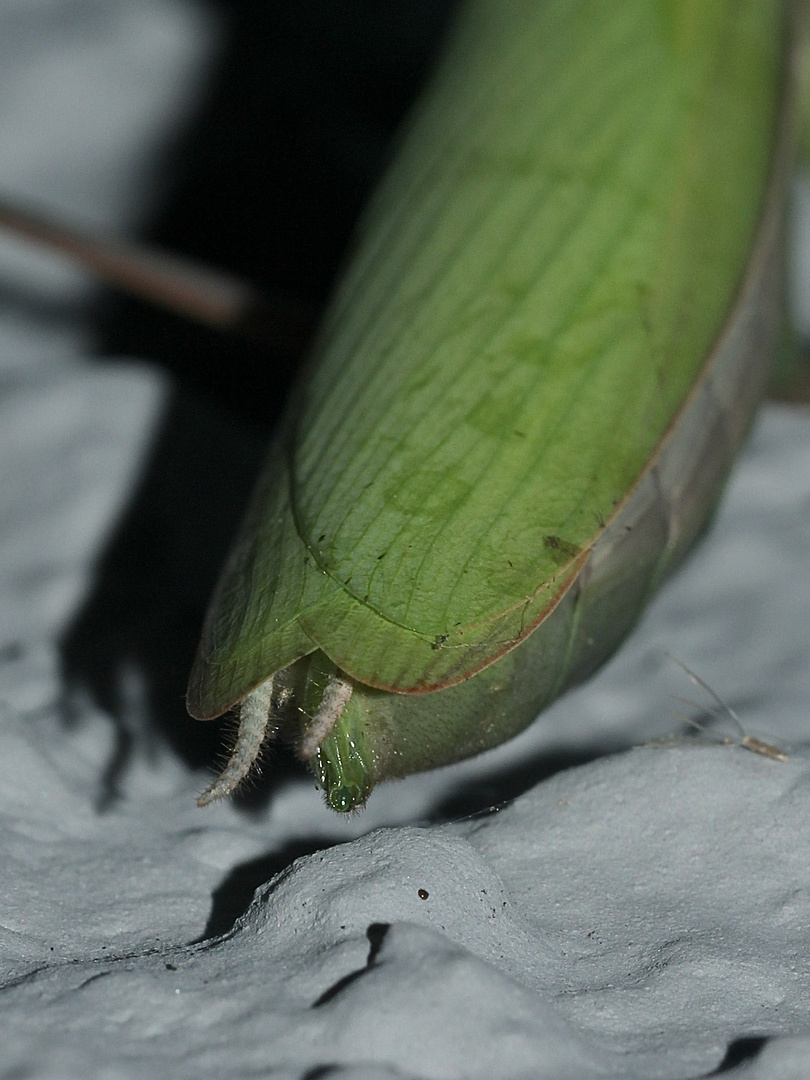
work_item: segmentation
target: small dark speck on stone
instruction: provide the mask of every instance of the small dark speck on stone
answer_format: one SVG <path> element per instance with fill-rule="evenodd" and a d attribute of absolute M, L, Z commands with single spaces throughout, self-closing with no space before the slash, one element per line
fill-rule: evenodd
<path fill-rule="evenodd" d="M 423 888 L 418 889 L 418 897 L 422 900 L 427 900 L 429 897 L 429 892 Z"/>

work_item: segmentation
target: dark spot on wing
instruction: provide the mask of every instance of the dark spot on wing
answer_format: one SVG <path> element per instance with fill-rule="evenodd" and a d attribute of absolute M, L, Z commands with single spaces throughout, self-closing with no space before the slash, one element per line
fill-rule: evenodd
<path fill-rule="evenodd" d="M 564 563 L 577 556 L 579 552 L 579 548 L 574 544 L 556 535 L 546 535 L 543 539 L 543 547 L 557 557 L 558 563 Z"/>

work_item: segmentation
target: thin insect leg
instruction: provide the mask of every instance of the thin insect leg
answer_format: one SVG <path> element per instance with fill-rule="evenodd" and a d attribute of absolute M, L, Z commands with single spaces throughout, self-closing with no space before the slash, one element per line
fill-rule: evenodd
<path fill-rule="evenodd" d="M 784 762 L 788 761 L 788 755 L 772 744 L 768 743 L 753 736 L 745 735 L 741 741 L 741 745 L 745 748 L 753 752 L 772 759 Z"/>
<path fill-rule="evenodd" d="M 725 716 L 731 719 L 742 738 L 746 738 L 746 732 L 741 720 L 734 710 L 715 692 L 713 688 L 688 667 L 683 661 L 671 654 L 666 655 L 683 670 L 694 684 L 699 686 L 707 692 Z M 703 711 L 713 715 L 718 715 L 705 708 Z"/>
<path fill-rule="evenodd" d="M 692 717 L 687 716 L 678 712 L 673 709 L 666 710 L 677 720 L 708 737 L 719 745 L 727 745 L 732 740 L 722 737 L 717 737 L 704 725 Z M 695 707 L 693 703 L 686 699 L 678 698 L 676 699 Z"/>
<path fill-rule="evenodd" d="M 305 735 L 298 748 L 298 756 L 306 762 L 316 753 L 339 719 L 352 694 L 353 684 L 343 677 L 332 675 L 327 682 L 320 704 L 308 727 Z"/>
<path fill-rule="evenodd" d="M 670 659 L 683 669 L 693 683 L 701 686 L 711 697 L 719 708 L 713 709 L 702 706 L 686 698 L 674 695 L 675 699 L 683 703 L 719 719 L 730 718 L 737 729 L 740 737 L 738 745 L 750 751 L 774 760 L 787 761 L 789 756 L 777 747 L 747 733 L 738 715 L 712 688 L 683 662 L 671 654 L 666 654 Z M 701 730 L 706 730 L 696 720 L 680 717 L 688 724 Z"/>
<path fill-rule="evenodd" d="M 671 695 L 673 699 L 701 713 L 721 721 L 728 718 L 728 713 L 724 710 L 703 705 L 700 703 L 684 696 L 674 694 Z M 706 727 L 693 719 L 689 720 L 679 714 L 675 714 L 681 719 L 688 723 L 705 731 Z M 744 736 L 745 734 L 744 730 L 740 730 L 739 735 Z"/>
<path fill-rule="evenodd" d="M 275 734 L 275 726 L 271 722 L 273 690 L 272 677 L 245 696 L 239 707 L 239 724 L 235 741 L 224 768 L 220 774 L 198 798 L 197 805 L 203 807 L 214 801 L 232 794 L 249 775 L 255 764 L 265 740 L 269 734 Z"/>

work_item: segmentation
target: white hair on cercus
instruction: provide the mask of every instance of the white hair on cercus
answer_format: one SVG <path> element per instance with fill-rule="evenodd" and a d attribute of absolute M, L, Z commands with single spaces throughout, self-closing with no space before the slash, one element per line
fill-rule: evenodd
<path fill-rule="evenodd" d="M 197 800 L 197 805 L 203 807 L 214 801 L 231 795 L 250 774 L 268 737 L 276 737 L 277 725 L 272 721 L 273 689 L 273 678 L 271 677 L 246 695 L 239 704 L 239 722 L 235 740 L 224 767 L 221 772 Z"/>
<path fill-rule="evenodd" d="M 298 748 L 298 754 L 302 761 L 308 761 L 318 750 L 324 740 L 330 733 L 339 719 L 351 696 L 353 687 L 352 683 L 339 675 L 331 675 L 324 690 L 320 705 L 314 715 Z"/>

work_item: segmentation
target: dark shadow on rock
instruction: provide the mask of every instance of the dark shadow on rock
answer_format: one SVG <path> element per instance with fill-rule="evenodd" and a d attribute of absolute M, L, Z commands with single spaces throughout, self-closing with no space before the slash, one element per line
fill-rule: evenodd
<path fill-rule="evenodd" d="M 358 216 L 390 156 L 395 133 L 429 71 L 456 0 L 210 0 L 225 32 L 221 52 L 197 119 L 166 157 L 168 199 L 148 230 L 148 240 L 228 270 L 279 298 L 313 328 L 347 252 Z M 136 302 L 120 302 L 109 306 L 103 352 L 147 356 L 166 365 L 216 401 L 268 428 L 267 408 L 280 370 L 291 376 L 301 355 L 282 331 L 263 347 L 249 344 L 236 354 L 227 336 L 186 326 L 181 320 Z"/>
<path fill-rule="evenodd" d="M 18 319 L 21 324 L 35 325 L 39 328 L 44 328 L 61 330 L 67 325 L 75 324 L 77 319 L 76 299 L 54 297 L 31 289 L 27 284 L 13 283 L 0 280 L 0 308 L 3 312 L 4 318 Z"/>
<path fill-rule="evenodd" d="M 604 756 L 604 750 L 584 753 L 569 753 L 537 754 L 519 764 L 464 782 L 431 813 L 429 821 L 432 825 L 458 821 L 483 814 L 511 802 L 541 782 L 562 771 L 583 765 Z"/>
<path fill-rule="evenodd" d="M 709 1076 L 719 1076 L 737 1070 L 739 1066 L 747 1062 L 751 1062 L 757 1058 L 761 1052 L 768 1039 L 764 1037 L 744 1037 L 735 1040 L 729 1044 L 726 1055 L 721 1063 Z"/>
<path fill-rule="evenodd" d="M 320 1008 L 338 996 L 342 991 L 361 977 L 373 966 L 390 928 L 390 924 L 384 923 L 373 923 L 367 928 L 366 935 L 370 944 L 370 948 L 365 967 L 352 972 L 344 976 L 322 994 L 313 1004 L 312 1008 Z"/>
<path fill-rule="evenodd" d="M 239 918 L 245 914 L 257 890 L 268 884 L 274 878 L 287 869 L 298 859 L 327 849 L 333 845 L 320 840 L 308 841 L 297 841 L 289 843 L 278 851 L 248 861 L 234 868 L 214 892 L 212 898 L 212 909 L 202 935 L 194 945 L 228 934 Z"/>
<path fill-rule="evenodd" d="M 224 43 L 198 116 L 164 160 L 166 200 L 144 239 L 232 271 L 300 309 L 305 328 L 322 306 L 346 252 L 358 214 L 389 155 L 394 133 L 427 74 L 455 0 L 210 0 L 224 27 Z M 94 591 L 64 636 L 62 652 L 69 697 L 84 692 L 116 719 L 119 741 L 101 784 L 101 806 L 112 799 L 135 746 L 147 735 L 166 739 L 190 766 L 215 763 L 222 740 L 216 724 L 202 725 L 186 716 L 183 700 L 186 680 L 207 599 L 259 465 L 264 440 L 275 425 L 301 358 L 301 344 L 282 334 L 262 346 L 198 328 L 136 302 L 108 299 L 102 310 L 98 355 L 136 356 L 162 364 L 178 377 L 178 386 L 137 493 L 101 559 Z M 248 809 L 267 797 L 271 788 L 263 781 L 241 801 Z"/>
<path fill-rule="evenodd" d="M 202 724 L 188 717 L 184 704 L 185 685 L 208 598 L 233 533 L 239 521 L 264 452 L 264 439 L 243 423 L 239 424 L 187 392 L 178 392 L 171 403 L 137 491 L 98 565 L 94 589 L 61 640 L 62 661 L 68 691 L 67 708 L 70 717 L 71 699 L 83 691 L 116 721 L 119 742 L 101 785 L 101 803 L 112 798 L 134 742 L 157 736 L 168 741 L 192 767 L 211 762 L 221 737 L 217 724 Z M 148 718 L 151 730 L 143 731 L 144 718 Z"/>

